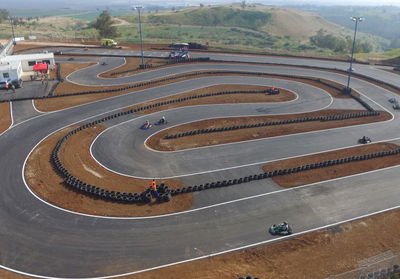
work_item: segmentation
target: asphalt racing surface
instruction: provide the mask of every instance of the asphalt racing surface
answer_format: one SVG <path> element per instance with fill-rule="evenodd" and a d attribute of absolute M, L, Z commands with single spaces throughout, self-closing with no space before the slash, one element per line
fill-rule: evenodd
<path fill-rule="evenodd" d="M 263 163 L 279 159 L 353 146 L 362 135 L 367 135 L 375 141 L 390 141 L 396 143 L 399 137 L 399 113 L 393 110 L 387 100 L 394 96 L 391 92 L 359 79 L 352 79 L 352 85 L 374 109 L 390 111 L 394 117 L 389 121 L 209 147 L 175 152 L 157 152 L 145 147 L 144 143 L 147 138 L 164 127 L 146 131 L 137 128 L 147 119 L 155 121 L 165 114 L 169 122 L 168 127 L 202 119 L 243 115 L 271 115 L 306 112 L 339 107 L 345 102 L 348 109 L 360 109 L 359 104 L 352 100 L 346 101 L 335 99 L 321 89 L 297 82 L 267 78 L 225 76 L 195 78 L 95 102 L 51 113 L 37 112 L 29 101 L 13 103 L 14 126 L 0 136 L 0 149 L 3 153 L 0 159 L 1 178 L 0 183 L 0 265 L 16 272 L 42 277 L 61 278 L 96 278 L 138 272 L 146 269 L 276 240 L 266 232 L 269 225 L 285 220 L 292 224 L 295 233 L 301 233 L 399 206 L 398 167 L 394 167 L 291 189 L 280 188 L 270 179 L 255 181 L 236 187 L 195 192 L 192 210 L 163 216 L 122 218 L 90 216 L 67 211 L 49 204 L 33 194 L 26 185 L 23 176 L 26 159 L 35 146 L 52 133 L 69 125 L 95 119 L 120 110 L 127 106 L 216 84 L 274 85 L 291 90 L 299 96 L 295 100 L 282 103 L 219 105 L 184 107 L 143 116 L 133 115 L 120 121 L 107 123 L 108 127 L 94 142 L 91 148 L 94 158 L 105 167 L 122 175 L 151 178 L 179 177 L 184 182 L 198 184 L 219 179 L 259 172 Z M 72 82 L 91 85 L 113 85 L 156 78 L 171 74 L 202 70 L 226 70 L 290 74 L 323 78 L 346 84 L 345 75 L 312 69 L 290 67 L 290 65 L 308 65 L 321 67 L 346 69 L 346 63 L 292 58 L 218 55 L 217 59 L 229 61 L 249 60 L 287 64 L 287 67 L 235 64 L 188 64 L 153 70 L 128 77 L 112 79 L 99 79 L 98 74 L 123 64 L 124 60 L 118 57 L 101 58 L 107 65 L 98 64 L 72 74 L 67 78 Z M 400 86 L 398 76 L 368 65 L 355 65 L 357 72 Z"/>

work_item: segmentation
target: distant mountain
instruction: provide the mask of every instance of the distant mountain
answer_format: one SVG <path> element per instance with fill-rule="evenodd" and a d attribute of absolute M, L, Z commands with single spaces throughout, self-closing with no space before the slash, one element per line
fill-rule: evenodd
<path fill-rule="evenodd" d="M 395 48 L 400 48 L 400 7 L 392 6 L 361 7 L 341 6 L 325 6 L 304 5 L 300 6 L 293 6 L 294 8 L 317 13 L 326 19 L 337 24 L 341 25 L 350 29 L 354 29 L 354 23 L 350 19 L 351 16 L 360 16 L 366 19 L 360 23 L 359 28 L 360 31 L 385 38 L 391 41 L 390 47 Z"/>
<path fill-rule="evenodd" d="M 315 13 L 296 10 L 282 7 L 259 5 L 247 5 L 244 9 L 238 4 L 234 5 L 214 6 L 193 7 L 171 12 L 157 14 L 153 13 L 147 17 L 149 22 L 163 24 L 176 24 L 202 26 L 223 26 L 247 28 L 253 30 L 270 34 L 274 36 L 285 37 L 301 42 L 309 42 L 309 38 L 314 35 L 318 30 L 323 29 L 327 34 L 331 34 L 343 38 L 352 34 L 352 30 L 328 21 L 321 16 Z M 364 35 L 364 38 L 368 37 Z"/>

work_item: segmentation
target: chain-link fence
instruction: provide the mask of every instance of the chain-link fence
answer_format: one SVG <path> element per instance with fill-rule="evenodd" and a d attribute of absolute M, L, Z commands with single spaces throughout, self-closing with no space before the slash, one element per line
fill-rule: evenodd
<path fill-rule="evenodd" d="M 396 275 L 400 275 L 400 255 L 398 254 L 394 255 L 390 252 L 386 252 L 375 257 L 373 257 L 359 263 L 360 267 L 357 269 L 340 274 L 330 276 L 325 279 L 389 279 Z"/>

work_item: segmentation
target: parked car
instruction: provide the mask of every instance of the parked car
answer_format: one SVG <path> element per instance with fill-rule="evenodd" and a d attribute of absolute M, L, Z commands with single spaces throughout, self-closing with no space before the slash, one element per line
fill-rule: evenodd
<path fill-rule="evenodd" d="M 0 89 L 11 89 L 11 85 L 14 85 L 15 88 L 21 88 L 23 83 L 22 79 L 16 80 L 6 79 L 8 80 L 4 80 L 0 81 Z"/>

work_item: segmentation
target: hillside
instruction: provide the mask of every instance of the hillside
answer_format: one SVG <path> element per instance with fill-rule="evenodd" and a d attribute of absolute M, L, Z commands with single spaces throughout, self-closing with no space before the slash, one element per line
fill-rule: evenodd
<path fill-rule="evenodd" d="M 330 21 L 348 28 L 352 28 L 355 24 L 348 19 L 352 16 L 360 16 L 366 18 L 360 25 L 360 30 L 364 32 L 386 38 L 386 39 L 390 40 L 390 47 L 396 48 L 400 47 L 400 28 L 394 28 L 400 25 L 400 7 L 392 6 L 366 7 L 342 6 L 313 6 L 308 5 L 306 6 L 295 6 L 295 8 L 314 12 L 319 14 Z"/>
<path fill-rule="evenodd" d="M 143 14 L 143 22 L 147 25 L 149 34 L 146 39 L 163 39 L 169 38 L 173 41 L 177 39 L 182 41 L 193 40 L 201 42 L 208 41 L 218 45 L 244 46 L 254 48 L 276 48 L 294 51 L 315 50 L 319 48 L 310 44 L 310 37 L 315 35 L 319 29 L 324 30 L 324 34 L 328 34 L 343 40 L 341 45 L 348 44 L 348 37 L 352 37 L 352 30 L 325 20 L 322 16 L 314 13 L 287 8 L 261 5 L 249 5 L 244 8 L 237 4 L 235 5 L 191 7 L 179 10 L 159 13 L 151 13 Z M 379 50 L 387 42 L 383 39 L 376 36 L 359 33 L 358 38 L 360 42 L 368 42 L 373 50 Z M 137 22 L 137 16 L 124 16 L 123 18 L 133 23 Z M 157 25 L 157 36 L 151 29 Z M 318 52 L 330 52 L 330 50 L 319 49 Z"/>
<path fill-rule="evenodd" d="M 234 5 L 192 7 L 178 10 L 142 12 L 143 39 L 147 43 L 197 42 L 205 44 L 206 43 L 215 48 L 252 50 L 257 51 L 318 53 L 327 55 L 334 54 L 347 55 L 353 31 L 332 23 L 313 13 L 286 8 L 261 5 L 249 5 L 244 8 L 238 4 Z M 75 18 L 83 15 L 73 15 L 69 16 L 41 18 L 37 20 L 23 20 L 15 29 L 17 36 L 36 35 L 40 37 L 61 38 L 82 38 L 89 39 L 97 36 L 98 32 L 90 26 L 88 17 L 86 20 Z M 119 36 L 114 39 L 120 42 L 139 43 L 138 22 L 137 12 L 130 10 L 114 13 Z M 369 42 L 368 51 L 374 50 L 378 52 L 384 39 L 370 35 L 359 33 L 357 42 Z M 7 23 L 2 23 L 0 37 L 7 37 L 11 35 L 11 31 Z M 310 37 L 315 36 L 318 30 L 324 30 L 318 40 L 313 40 L 314 44 L 310 42 Z M 92 15 L 91 11 L 86 11 L 85 16 Z M 357 48 L 357 51 L 362 52 L 363 48 Z M 314 42 L 327 41 L 320 44 Z"/>

